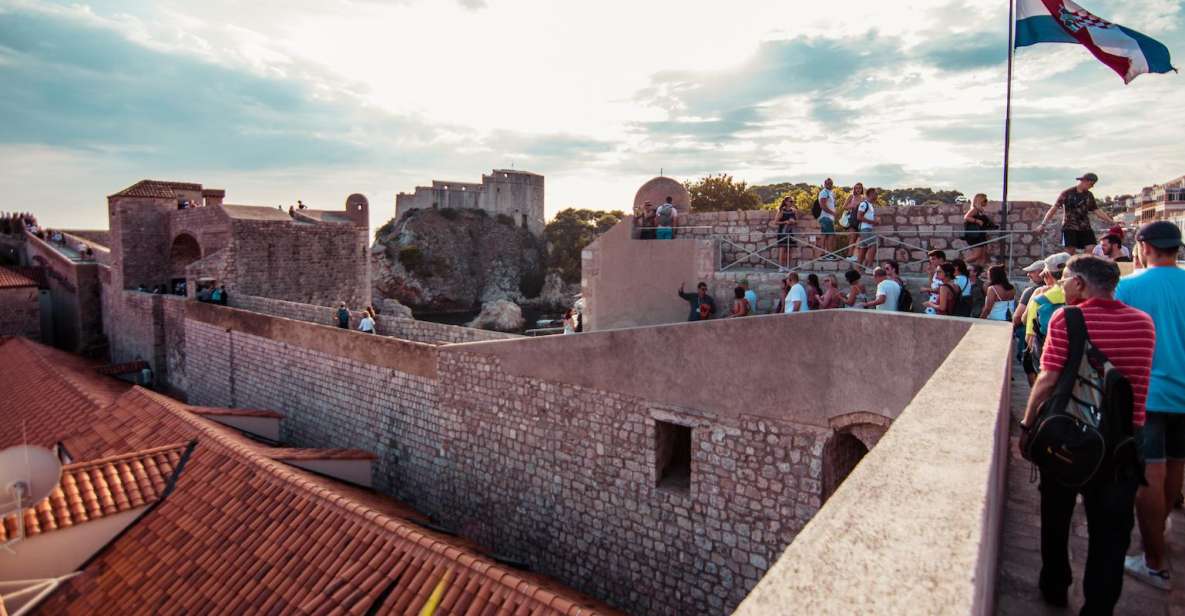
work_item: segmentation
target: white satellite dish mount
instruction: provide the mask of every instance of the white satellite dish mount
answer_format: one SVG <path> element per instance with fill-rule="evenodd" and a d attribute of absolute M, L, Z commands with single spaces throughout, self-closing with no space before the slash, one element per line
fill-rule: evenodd
<path fill-rule="evenodd" d="M 57 456 L 48 449 L 27 444 L 11 447 L 0 451 L 0 521 L 15 513 L 17 518 L 18 531 L 14 538 L 0 545 L 11 552 L 10 546 L 24 539 L 24 519 L 23 510 L 34 506 L 48 497 L 61 480 L 61 464 Z"/>

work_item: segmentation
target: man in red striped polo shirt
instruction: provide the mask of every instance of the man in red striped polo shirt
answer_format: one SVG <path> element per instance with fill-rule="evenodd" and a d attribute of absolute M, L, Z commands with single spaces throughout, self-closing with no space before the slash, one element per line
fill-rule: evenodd
<path fill-rule="evenodd" d="M 1089 542 L 1087 562 L 1082 584 L 1085 601 L 1081 614 L 1110 614 L 1122 592 L 1124 561 L 1134 523 L 1134 505 L 1136 492 L 1143 474 L 1142 468 L 1101 469 L 1092 480 L 1080 488 L 1069 488 L 1042 474 L 1040 485 L 1041 501 L 1041 542 L 1042 564 L 1039 586 L 1046 601 L 1055 605 L 1067 605 L 1067 589 L 1072 581 L 1068 553 L 1069 530 L 1077 495 L 1082 494 L 1088 521 Z M 1146 399 L 1155 343 L 1155 329 L 1151 318 L 1145 313 L 1115 300 L 1114 293 L 1119 280 L 1119 269 L 1115 263 L 1090 255 L 1078 255 L 1069 261 L 1059 282 L 1065 293 L 1067 305 L 1075 306 L 1082 311 L 1089 339 L 1131 383 L 1134 396 L 1133 422 L 1137 430 L 1144 425 Z M 1077 366 L 1066 366 L 1069 344 L 1064 314 L 1059 310 L 1051 319 L 1042 357 L 1041 372 L 1031 392 L 1022 426 L 1025 430 L 1036 418 L 1039 407 L 1053 395 L 1062 369 L 1076 370 Z"/>

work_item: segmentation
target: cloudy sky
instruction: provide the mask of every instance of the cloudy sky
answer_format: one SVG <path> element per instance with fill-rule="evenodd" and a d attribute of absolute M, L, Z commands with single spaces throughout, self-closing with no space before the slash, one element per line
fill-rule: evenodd
<path fill-rule="evenodd" d="M 32 210 L 49 226 L 104 227 L 106 196 L 144 177 L 189 181 L 227 189 L 227 202 L 273 205 L 302 199 L 316 207 L 338 208 L 351 191 L 369 195 L 374 226 L 391 217 L 395 194 L 435 179 L 477 181 L 483 171 L 511 166 L 547 175 L 547 214 L 569 206 L 605 209 L 629 207 L 635 188 L 661 170 L 681 180 L 723 171 L 753 183 L 823 179 L 888 186 L 925 185 L 1000 196 L 1008 2 L 1004 0 L 834 0 L 827 2 L 664 0 L 573 2 L 550 0 L 177 0 L 70 3 L 0 0 L 0 210 Z M 1049 200 L 1085 169 L 1100 173 L 1099 194 L 1118 194 L 1185 173 L 1185 76 L 1144 75 L 1129 86 L 1077 45 L 1038 45 L 1016 54 L 1011 198 Z M 1185 63 L 1185 0 L 1081 0 L 1089 10 L 1165 42 L 1179 66 Z"/>

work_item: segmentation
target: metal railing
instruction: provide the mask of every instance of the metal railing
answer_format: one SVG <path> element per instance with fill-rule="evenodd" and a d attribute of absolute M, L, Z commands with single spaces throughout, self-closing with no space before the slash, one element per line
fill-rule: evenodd
<path fill-rule="evenodd" d="M 871 271 L 871 267 L 848 257 L 850 251 L 863 249 L 873 242 L 879 248 L 891 248 L 903 272 L 921 268 L 928 260 L 927 253 L 935 248 L 931 243 L 935 238 L 948 240 L 942 250 L 958 254 L 982 248 L 989 252 L 998 247 L 998 255 L 1011 273 L 1014 268 L 1014 245 L 1018 236 L 1024 234 L 1038 235 L 1041 246 L 1041 254 L 1046 254 L 1050 247 L 1044 234 L 1033 230 L 983 231 L 984 240 L 957 247 L 951 245 L 955 239 L 961 240 L 968 232 L 963 230 L 935 231 L 896 230 L 877 234 L 871 239 L 860 239 L 826 251 L 815 241 L 827 236 L 818 232 L 752 232 L 745 234 L 749 239 L 745 242 L 752 244 L 754 236 L 758 236 L 756 248 L 751 249 L 741 244 L 736 234 L 712 234 L 711 238 L 717 240 L 720 246 L 718 255 L 719 271 L 726 271 L 745 265 L 767 265 L 781 272 L 804 271 L 818 264 L 828 262 L 843 262 L 858 270 Z M 782 262 L 779 252 L 784 249 L 788 252 L 786 262 Z M 829 236 L 848 240 L 847 232 Z M 804 257 L 802 253 L 812 253 L 813 257 Z M 792 258 L 795 250 L 799 252 L 798 258 Z"/>

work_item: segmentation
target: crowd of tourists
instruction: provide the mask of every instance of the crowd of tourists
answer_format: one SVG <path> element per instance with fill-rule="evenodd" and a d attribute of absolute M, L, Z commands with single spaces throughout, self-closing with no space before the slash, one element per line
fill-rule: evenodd
<path fill-rule="evenodd" d="M 1176 260 L 1183 245 L 1181 229 L 1162 220 L 1139 228 L 1132 251 L 1122 250 L 1122 229 L 1113 229 L 1095 246 L 1093 234 L 1072 228 L 1064 235 L 1065 249 L 1023 268 L 1030 283 L 1022 290 L 1010 283 L 1004 266 L 969 266 L 962 258 L 948 261 L 943 250 L 928 253 L 931 277 L 918 291 L 926 298 L 921 306 L 927 314 L 980 318 L 1013 323 L 1017 357 L 1032 387 L 1022 423 L 1021 453 L 1035 464 L 1040 476 L 1042 570 L 1037 583 L 1044 599 L 1052 605 L 1067 605 L 1071 574 L 1067 550 L 1071 517 L 1079 496 L 1085 506 L 1089 535 L 1087 563 L 1083 574 L 1084 614 L 1110 614 L 1119 598 L 1125 575 L 1165 591 L 1172 589 L 1164 538 L 1171 509 L 1181 506 L 1185 469 L 1185 271 Z M 893 260 L 884 260 L 873 270 L 873 283 L 867 289 L 858 270 L 844 272 L 845 289 L 832 273 L 821 277 L 791 272 L 784 280 L 771 313 L 791 313 L 840 308 L 873 308 L 877 310 L 912 310 L 912 295 Z M 680 287 L 677 295 L 689 303 L 688 321 L 755 315 L 758 296 L 742 279 L 727 307 L 719 310 L 704 281 L 690 294 Z M 1142 550 L 1128 556 L 1133 527 L 1138 523 Z M 1132 261 L 1133 273 L 1121 278 L 1119 262 Z M 1063 193 L 1060 208 L 1076 199 Z"/>
<path fill-rule="evenodd" d="M 1164 534 L 1173 505 L 1180 505 L 1185 474 L 1185 271 L 1176 264 L 1182 244 L 1181 229 L 1163 220 L 1143 226 L 1136 235 L 1134 273 L 1121 278 L 1117 262 L 1126 256 L 1112 246 L 1099 253 L 1087 247 L 1092 239 L 1072 227 L 1066 235 L 1067 250 L 1024 268 L 1032 283 L 1020 293 L 1020 303 L 1013 317 L 1021 362 L 1032 387 L 1022 423 L 1021 453 L 1036 465 L 1040 475 L 1042 568 L 1037 584 L 1046 603 L 1066 606 L 1071 577 L 1067 545 L 1072 514 L 1079 496 L 1085 506 L 1089 533 L 1086 567 L 1083 574 L 1084 614 L 1110 614 L 1121 595 L 1124 574 L 1167 592 L 1171 589 Z M 1132 529 L 1138 523 L 1143 551 L 1128 556 Z M 1070 255 L 1077 248 L 1085 254 Z"/>

